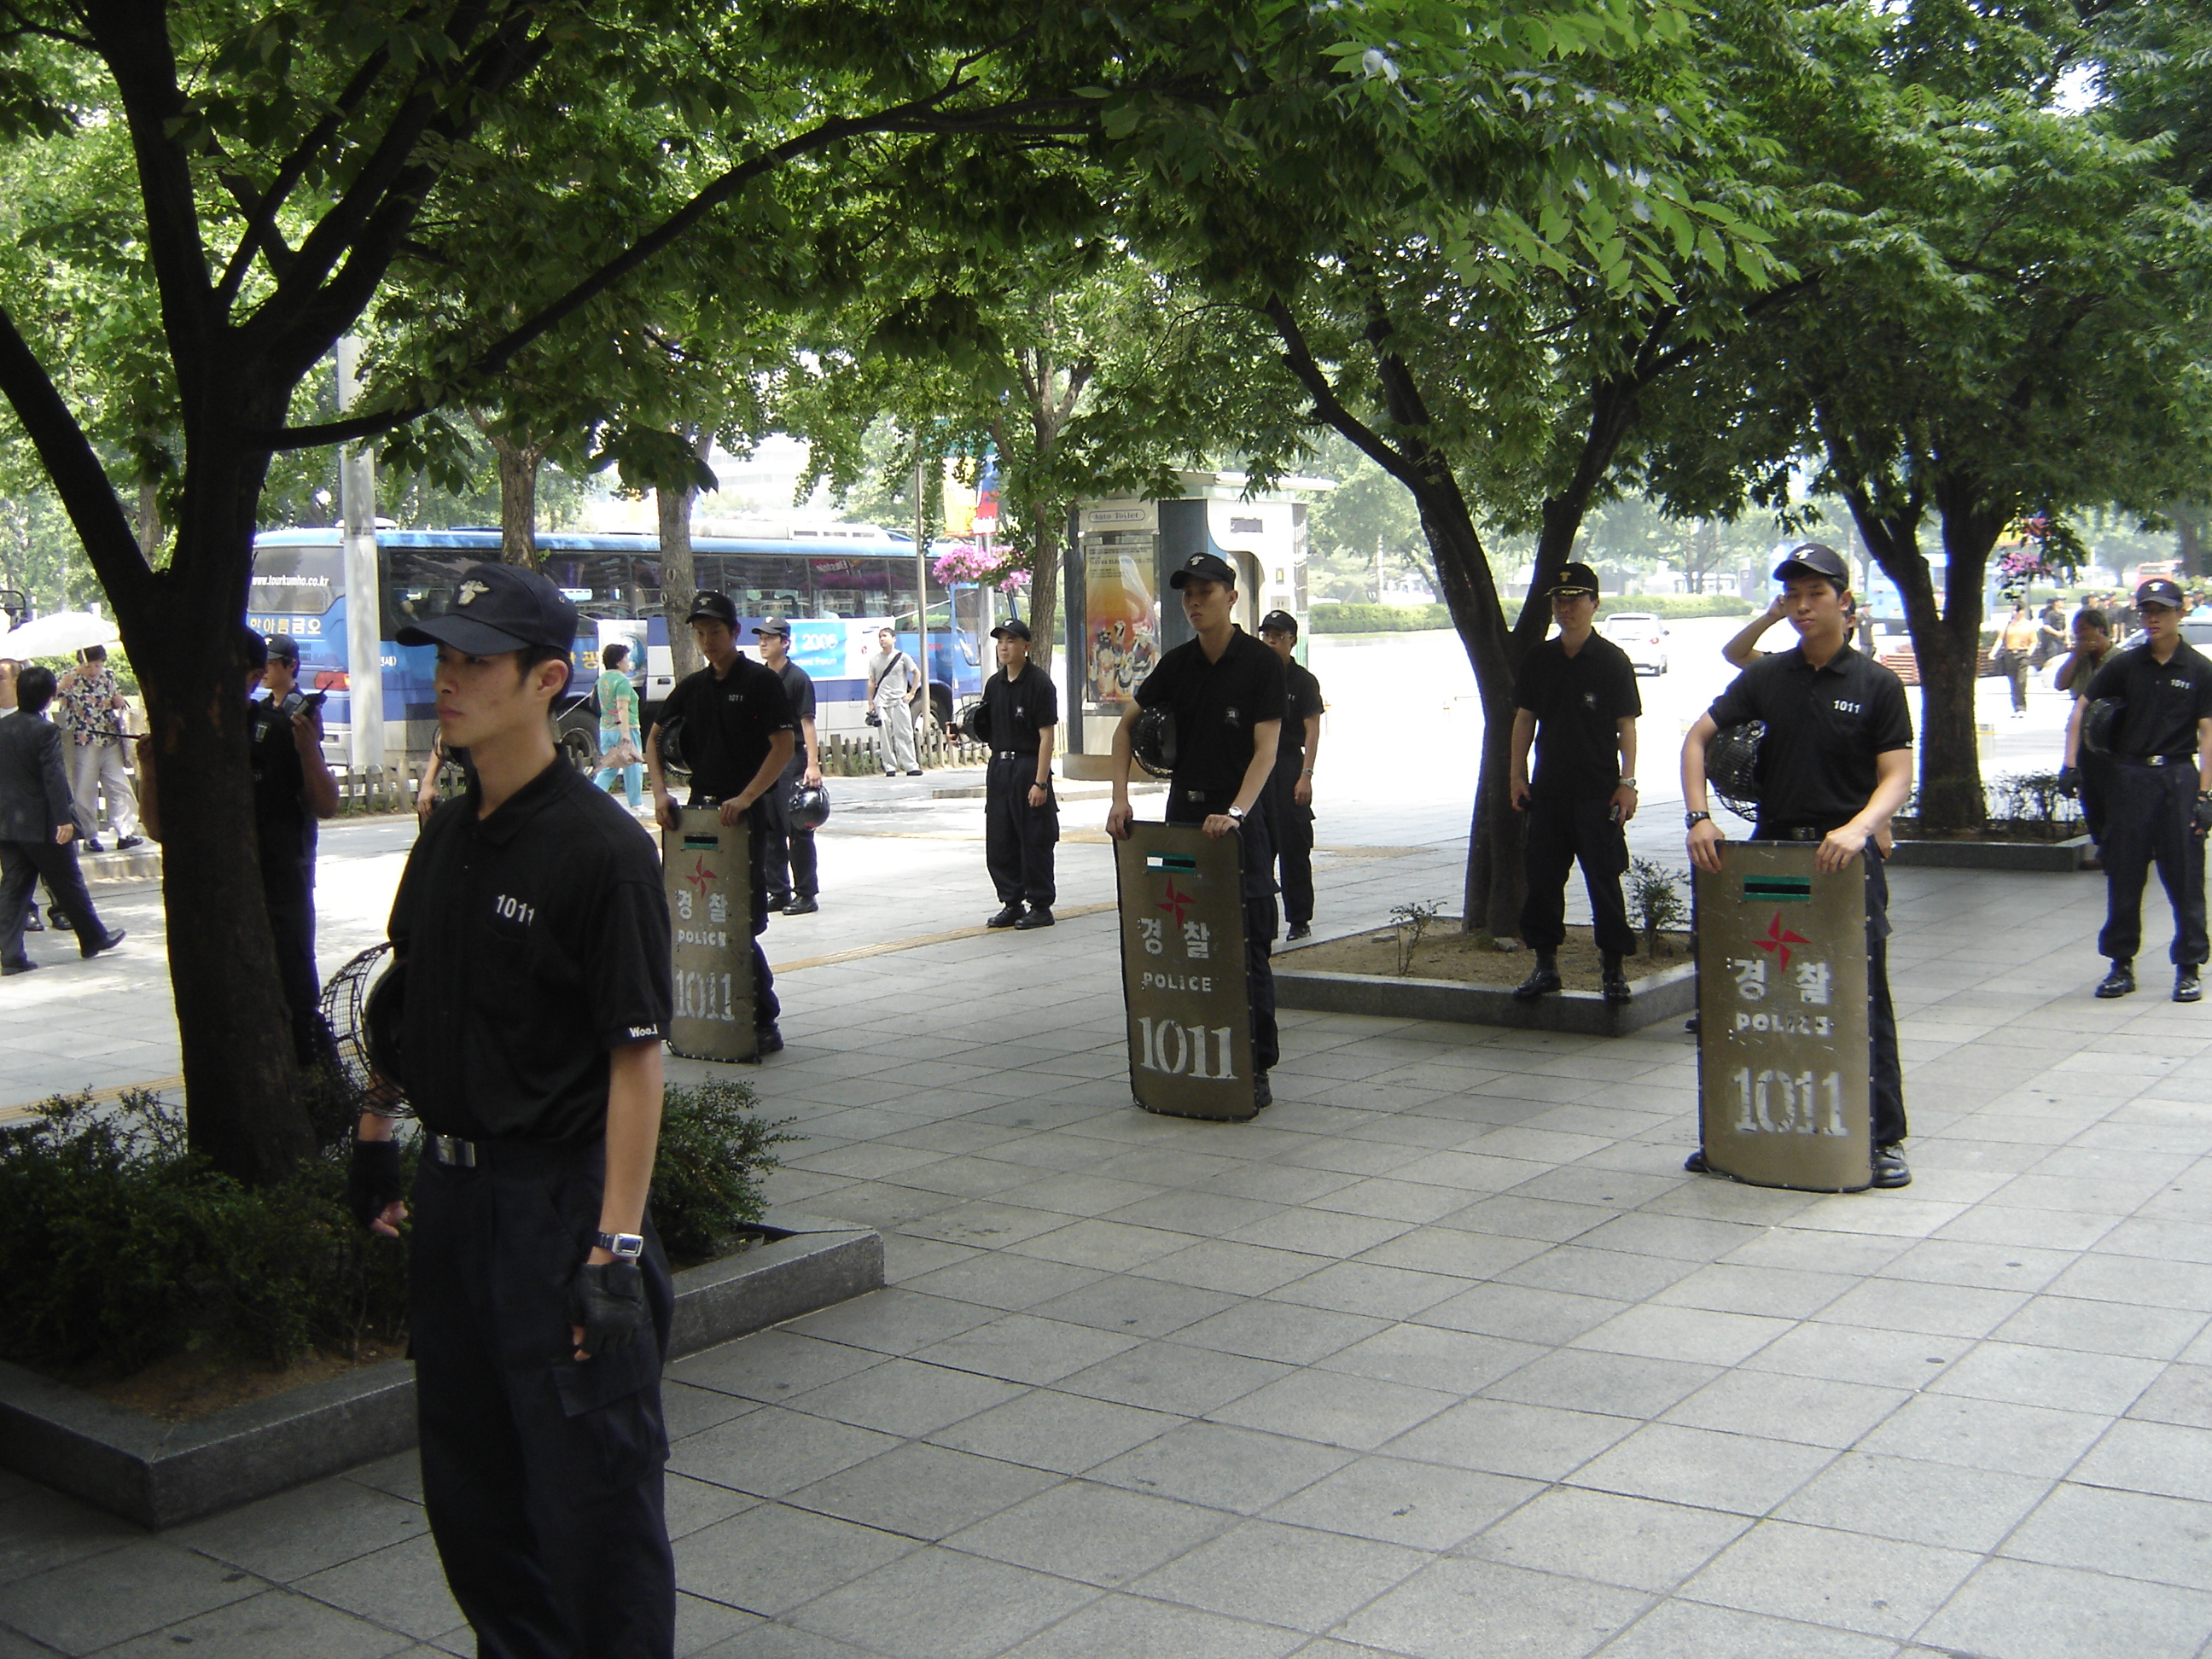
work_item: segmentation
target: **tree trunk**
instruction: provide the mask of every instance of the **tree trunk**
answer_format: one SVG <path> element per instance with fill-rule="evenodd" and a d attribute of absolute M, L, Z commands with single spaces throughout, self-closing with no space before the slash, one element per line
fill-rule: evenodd
<path fill-rule="evenodd" d="M 660 552 L 661 587 L 674 678 L 680 679 L 697 671 L 702 662 L 687 618 L 698 587 L 690 530 L 692 511 L 700 489 L 696 481 L 687 481 L 680 489 L 655 489 L 655 499 Z M 702 428 L 688 434 L 696 458 L 703 464 L 713 446 L 713 432 Z"/>
<path fill-rule="evenodd" d="M 1060 520 L 1052 504 L 1032 501 L 1026 508 L 1031 528 L 1031 548 L 1026 564 L 1030 574 L 1028 620 L 1032 631 L 1031 657 L 1048 676 L 1051 672 L 1061 568 L 1058 529 Z"/>
<path fill-rule="evenodd" d="M 2212 565 L 2209 565 L 2206 532 L 2208 519 L 2205 507 L 2197 503 L 2177 502 L 2168 509 L 2175 529 L 2175 557 L 2180 561 L 2184 575 L 2200 578 L 2212 574 Z"/>
<path fill-rule="evenodd" d="M 487 430 L 485 435 L 495 454 L 500 494 L 502 562 L 535 570 L 540 564 L 536 541 L 536 495 L 538 474 L 544 451 L 543 445 L 520 445 L 497 432 Z"/>
<path fill-rule="evenodd" d="M 161 547 L 163 533 L 159 511 L 158 481 L 151 477 L 141 478 L 138 488 L 138 507 L 136 527 L 140 551 L 150 566 Z"/>
<path fill-rule="evenodd" d="M 250 781 L 241 614 L 265 454 L 211 453 L 219 441 L 195 442 L 172 566 L 141 583 L 109 586 L 122 635 L 146 697 L 163 836 L 163 886 L 170 977 L 182 1050 L 190 1146 L 222 1172 L 254 1185 L 281 1178 L 315 1151 L 313 1134 L 298 1097 L 299 1079 L 259 875 Z"/>

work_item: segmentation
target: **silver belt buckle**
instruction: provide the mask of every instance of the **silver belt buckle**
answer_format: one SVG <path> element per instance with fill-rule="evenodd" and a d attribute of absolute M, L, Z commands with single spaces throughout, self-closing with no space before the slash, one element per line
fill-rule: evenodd
<path fill-rule="evenodd" d="M 474 1168 L 477 1161 L 475 1145 L 471 1141 L 458 1137 L 441 1135 L 428 1137 L 434 1154 L 439 1162 L 451 1167 Z"/>
<path fill-rule="evenodd" d="M 2154 767 L 2162 767 L 2167 764 L 2171 757 L 2162 754 L 2154 754 L 2146 757 L 2146 764 Z"/>

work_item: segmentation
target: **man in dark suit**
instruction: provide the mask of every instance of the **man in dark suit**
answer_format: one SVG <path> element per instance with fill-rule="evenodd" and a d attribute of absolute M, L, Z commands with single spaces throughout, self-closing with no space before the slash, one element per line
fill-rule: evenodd
<path fill-rule="evenodd" d="M 52 671 L 34 664 L 23 669 L 17 683 L 17 712 L 0 720 L 0 975 L 14 975 L 36 968 L 24 951 L 24 912 L 35 882 L 43 876 L 63 915 L 76 933 L 82 956 L 89 958 L 123 942 L 125 933 L 106 930 L 93 907 L 77 861 L 71 796 L 62 757 L 61 734 L 44 716 L 57 686 Z"/>

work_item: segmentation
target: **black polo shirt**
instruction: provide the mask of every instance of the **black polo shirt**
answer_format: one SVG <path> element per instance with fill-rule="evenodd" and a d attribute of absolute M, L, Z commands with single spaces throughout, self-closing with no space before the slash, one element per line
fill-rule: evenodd
<path fill-rule="evenodd" d="M 740 653 L 726 676 L 718 678 L 710 665 L 678 682 L 662 706 L 660 720 L 664 725 L 680 715 L 684 720 L 680 748 L 690 771 L 693 798 L 720 801 L 742 794 L 767 758 L 773 733 L 797 727 L 782 679 L 762 663 Z"/>
<path fill-rule="evenodd" d="M 1304 768 L 1305 720 L 1323 712 L 1324 705 L 1316 677 L 1294 659 L 1285 663 L 1285 697 L 1284 721 L 1279 735 L 1275 776 L 1294 779 Z"/>
<path fill-rule="evenodd" d="M 1913 729 L 1904 687 L 1894 672 L 1846 645 L 1816 671 L 1798 647 L 1762 657 L 1747 666 L 1709 708 L 1712 720 L 1723 727 L 1758 719 L 1766 724 L 1756 772 L 1761 788 L 1759 823 L 1762 831 L 1806 826 L 1831 830 L 1856 816 L 1871 799 L 1878 781 L 1877 756 L 1913 745 Z"/>
<path fill-rule="evenodd" d="M 1133 695 L 1140 708 L 1166 707 L 1173 711 L 1177 749 L 1172 783 L 1176 793 L 1216 811 L 1227 810 L 1254 755 L 1253 726 L 1264 721 L 1281 721 L 1287 703 L 1286 679 L 1281 661 L 1270 647 L 1237 628 L 1218 661 L 1208 662 L 1199 639 L 1191 639 L 1165 653 Z"/>
<path fill-rule="evenodd" d="M 1516 706 L 1537 718 L 1531 793 L 1549 800 L 1611 796 L 1621 782 L 1619 720 L 1641 716 L 1641 701 L 1633 665 L 1621 648 L 1594 630 L 1571 657 L 1557 637 L 1534 647 L 1519 667 L 1515 682 Z"/>
<path fill-rule="evenodd" d="M 2112 752 L 2122 759 L 2138 760 L 2152 756 L 2194 757 L 2198 750 L 2197 721 L 2212 716 L 2212 661 L 2184 640 L 2166 663 L 2160 665 L 2143 642 L 2112 652 L 2091 679 L 2085 695 L 2093 700 L 2118 696 L 2127 703 L 2112 744 Z"/>
<path fill-rule="evenodd" d="M 982 735 L 994 752 L 1012 751 L 1034 757 L 1041 746 L 1042 732 L 1057 726 L 1059 718 L 1057 687 L 1048 675 L 1032 662 L 1024 664 L 1020 678 L 1010 680 L 1002 667 L 985 682 L 981 696 L 986 719 L 980 724 Z"/>
<path fill-rule="evenodd" d="M 406 966 L 402 1039 L 411 1099 L 426 1130 L 471 1139 L 512 1138 L 574 1146 L 604 1133 L 611 1048 L 661 1037 L 672 1007 L 670 925 L 659 860 L 649 836 L 622 807 L 560 758 L 483 820 L 477 787 L 432 813 L 404 867 L 387 932 Z"/>
<path fill-rule="evenodd" d="M 811 677 L 787 656 L 781 666 L 774 670 L 784 690 L 793 729 L 798 731 L 801 722 L 816 718 L 816 695 Z M 793 764 L 803 767 L 805 763 L 805 750 L 802 732 L 800 740 L 794 743 Z"/>

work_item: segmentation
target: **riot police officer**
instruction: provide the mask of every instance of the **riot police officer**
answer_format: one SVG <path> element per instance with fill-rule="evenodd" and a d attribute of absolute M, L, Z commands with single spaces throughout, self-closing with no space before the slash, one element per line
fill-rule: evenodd
<path fill-rule="evenodd" d="M 662 1500 L 667 1441 L 659 1382 L 672 1310 L 672 1282 L 646 1212 L 662 1100 L 661 1036 L 671 1011 L 671 933 L 658 857 L 643 827 L 560 756 L 547 717 L 569 676 L 575 609 L 544 576 L 490 563 L 465 572 L 451 611 L 401 629 L 400 643 L 435 643 L 438 717 L 448 746 L 467 746 L 474 763 L 468 792 L 434 810 L 410 854 L 390 917 L 406 1087 L 425 1133 L 411 1205 L 402 1205 L 391 1122 L 370 1112 L 360 1122 L 349 1196 L 365 1225 L 390 1237 L 411 1210 L 409 1297 L 425 1509 L 452 1592 L 487 1655 L 604 1659 L 667 1659 L 673 1650 L 674 1571 Z"/>
<path fill-rule="evenodd" d="M 1304 939 L 1310 933 L 1315 900 L 1311 860 L 1314 840 L 1312 793 L 1324 703 L 1316 678 L 1291 655 L 1300 632 L 1295 617 L 1276 610 L 1261 619 L 1259 636 L 1283 661 L 1286 684 L 1285 707 L 1268 794 L 1269 823 L 1279 863 L 1286 942 Z"/>
<path fill-rule="evenodd" d="M 1115 732 L 1113 753 L 1113 799 L 1105 826 L 1110 836 L 1126 839 L 1133 814 L 1127 793 L 1135 721 L 1146 709 L 1166 709 L 1173 719 L 1176 748 L 1165 817 L 1168 823 L 1199 826 L 1212 839 L 1237 834 L 1242 844 L 1247 988 L 1258 1107 L 1273 1103 L 1268 1073 L 1279 1058 L 1270 949 L 1278 921 L 1266 798 L 1288 695 L 1281 661 L 1275 653 L 1235 623 L 1236 574 L 1227 561 L 1208 551 L 1192 554 L 1170 576 L 1196 637 L 1164 653 L 1137 690 Z"/>
<path fill-rule="evenodd" d="M 1907 1133 L 1894 1010 L 1887 978 L 1887 878 L 1878 838 L 1911 791 L 1913 732 L 1904 688 L 1895 673 L 1847 644 L 1844 618 L 1850 574 L 1843 556 L 1825 544 L 1803 543 L 1792 549 L 1773 574 L 1785 586 L 1785 614 L 1800 638 L 1796 648 L 1761 656 L 1743 671 L 1690 729 L 1680 758 L 1688 854 L 1699 870 L 1722 868 L 1724 836 L 1710 812 L 1705 772 L 1705 747 L 1718 728 L 1759 720 L 1766 725 L 1757 768 L 1761 793 L 1753 839 L 1817 842 L 1816 869 L 1840 872 L 1854 856 L 1864 856 L 1873 1186 L 1901 1188 L 1912 1179 L 1899 1147 Z M 1706 1170 L 1702 1150 L 1685 1164 L 1694 1173 Z"/>
<path fill-rule="evenodd" d="M 810 675 L 789 657 L 791 628 L 782 618 L 769 618 L 751 629 L 759 644 L 763 664 L 776 674 L 784 689 L 798 734 L 793 755 L 776 786 L 763 797 L 770 825 L 763 862 L 769 908 L 793 916 L 818 912 L 818 854 L 813 827 L 792 821 L 789 799 L 795 787 L 819 788 L 823 782 L 816 718 L 816 692 Z"/>
<path fill-rule="evenodd" d="M 2149 866 L 2154 861 L 2173 914 L 2175 932 L 2169 955 L 2177 972 L 2172 1000 L 2190 1004 L 2202 1000 L 2201 969 L 2208 957 L 2203 836 L 2212 822 L 2212 662 L 2181 637 L 2179 628 L 2188 604 L 2178 583 L 2160 577 L 2142 582 L 2134 599 L 2142 626 L 2139 642 L 2109 656 L 2090 680 L 2085 694 L 2089 704 L 2116 698 L 2125 703 L 2117 718 L 2104 811 L 2106 838 L 2100 844 L 2107 882 L 2107 917 L 2098 943 L 2111 968 L 2094 994 L 2106 1000 L 2124 996 L 2136 990 L 2132 961 L 2141 940 L 2141 902 Z"/>
<path fill-rule="evenodd" d="M 781 1012 L 769 968 L 757 939 L 767 928 L 769 864 L 775 828 L 764 799 L 775 789 L 794 752 L 794 722 L 781 681 L 774 671 L 742 655 L 737 648 L 737 614 L 733 603 L 723 593 L 706 590 L 696 595 L 689 621 L 706 665 L 677 684 L 664 703 L 647 742 L 647 760 L 659 823 L 670 830 L 680 828 L 680 813 L 665 779 L 659 747 L 662 731 L 681 718 L 683 754 L 690 769 L 690 806 L 718 805 L 723 824 L 748 821 L 755 1019 L 759 1055 L 765 1057 L 784 1047 L 776 1021 Z"/>
<path fill-rule="evenodd" d="M 993 629 L 1000 668 L 985 684 L 973 718 L 975 735 L 991 749 L 986 779 L 986 863 L 1002 908 L 986 922 L 988 927 L 1031 930 L 1054 926 L 1054 852 L 1060 832 L 1058 810 L 1052 787 L 1051 767 L 1059 714 L 1057 690 L 1049 675 L 1028 661 L 1032 635 L 1028 623 L 1014 617 Z"/>

